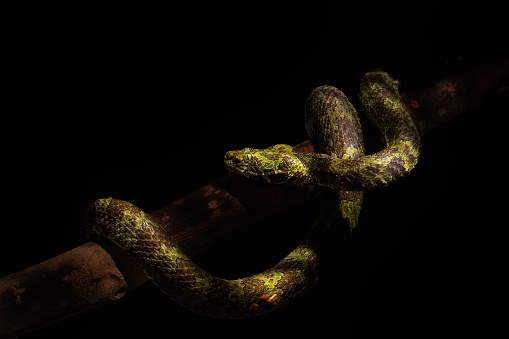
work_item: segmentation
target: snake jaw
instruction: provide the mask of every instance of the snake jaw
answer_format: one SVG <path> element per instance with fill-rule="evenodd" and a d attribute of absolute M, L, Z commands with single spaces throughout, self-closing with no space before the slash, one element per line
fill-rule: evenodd
<path fill-rule="evenodd" d="M 251 174 L 249 168 L 243 159 L 243 154 L 240 153 L 240 151 L 230 151 L 225 154 L 224 161 L 226 169 L 230 172 L 235 174 L 242 175 L 247 175 Z"/>

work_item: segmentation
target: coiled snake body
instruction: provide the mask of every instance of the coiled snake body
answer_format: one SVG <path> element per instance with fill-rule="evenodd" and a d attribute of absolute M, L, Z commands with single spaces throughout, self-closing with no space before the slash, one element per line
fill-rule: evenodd
<path fill-rule="evenodd" d="M 145 213 L 130 203 L 110 198 L 98 200 L 91 205 L 85 218 L 86 232 L 90 235 L 106 237 L 123 249 L 138 261 L 152 281 L 173 299 L 187 308 L 208 316 L 228 318 L 244 318 L 272 311 L 302 295 L 316 283 L 324 263 L 329 260 L 328 256 L 336 256 L 340 249 L 334 237 L 338 229 L 348 229 L 347 234 L 356 224 L 362 199 L 362 190 L 371 189 L 383 186 L 402 177 L 413 169 L 417 162 L 420 149 L 418 133 L 398 93 L 397 82 L 386 72 L 376 71 L 365 75 L 361 81 L 359 96 L 365 113 L 379 130 L 386 149 L 371 155 L 364 155 L 361 129 L 357 113 L 342 92 L 333 87 L 323 86 L 313 90 L 306 103 L 306 128 L 317 152 L 312 154 L 295 151 L 291 146 L 280 144 L 264 149 L 247 149 L 225 153 L 225 165 L 230 172 L 272 183 L 325 186 L 321 206 L 312 228 L 299 246 L 272 268 L 250 277 L 232 280 L 221 279 L 204 271 L 185 255 L 174 241 Z"/>

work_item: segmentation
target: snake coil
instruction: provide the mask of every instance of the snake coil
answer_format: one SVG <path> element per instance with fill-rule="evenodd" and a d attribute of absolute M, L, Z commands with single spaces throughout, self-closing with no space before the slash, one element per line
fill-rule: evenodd
<path fill-rule="evenodd" d="M 361 81 L 359 95 L 364 112 L 379 130 L 386 149 L 374 154 L 364 155 L 361 127 L 356 111 L 342 92 L 332 86 L 321 86 L 312 91 L 306 103 L 306 129 L 318 153 L 301 153 L 286 145 L 280 144 L 264 149 L 247 148 L 242 150 L 226 152 L 225 165 L 229 171 L 246 177 L 273 183 L 323 186 L 321 206 L 311 229 L 303 241 L 289 254 L 272 268 L 253 276 L 232 280 L 221 279 L 204 271 L 183 253 L 172 238 L 143 211 L 130 203 L 110 198 L 96 200 L 90 207 L 85 218 L 86 233 L 92 236 L 100 236 L 108 238 L 138 261 L 152 281 L 174 300 L 191 310 L 208 316 L 226 318 L 245 318 L 270 312 L 296 299 L 315 285 L 326 263 L 340 252 L 339 242 L 355 227 L 360 210 L 363 191 L 387 185 L 409 173 L 416 165 L 420 150 L 419 135 L 399 95 L 397 82 L 387 72 L 375 71 L 366 74 Z"/>

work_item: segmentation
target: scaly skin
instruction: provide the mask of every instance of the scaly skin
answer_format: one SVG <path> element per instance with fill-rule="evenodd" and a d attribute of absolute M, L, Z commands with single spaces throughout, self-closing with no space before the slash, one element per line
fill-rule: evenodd
<path fill-rule="evenodd" d="M 306 103 L 305 112 L 306 130 L 315 148 L 316 153 L 324 154 L 337 159 L 357 159 L 365 154 L 360 122 L 356 110 L 341 91 L 331 86 L 322 86 L 313 90 Z M 329 197 L 322 193 L 321 211 L 317 216 L 315 223 L 321 223 L 325 214 L 323 211 L 328 208 L 341 211 L 342 219 L 348 223 L 351 231 L 356 225 L 361 207 L 363 195 L 363 191 L 338 191 L 338 206 L 329 207 Z"/>
<path fill-rule="evenodd" d="M 385 185 L 402 177 L 412 170 L 418 159 L 420 146 L 417 131 L 406 111 L 397 90 L 397 82 L 384 72 L 370 72 L 362 79 L 359 95 L 365 111 L 374 125 L 379 128 L 386 147 L 383 151 L 365 156 L 359 121 L 354 108 L 340 91 L 332 87 L 322 86 L 312 92 L 306 104 L 306 127 L 315 147 L 320 153 L 313 154 L 297 152 L 291 146 L 280 144 L 264 149 L 247 148 L 239 151 L 228 152 L 225 156 L 225 165 L 230 172 L 272 183 L 324 186 L 322 203 L 311 230 L 298 247 L 272 268 L 250 277 L 232 280 L 221 279 L 202 270 L 180 250 L 177 244 L 145 213 L 130 203 L 110 198 L 97 200 L 89 209 L 85 219 L 86 233 L 92 236 L 100 236 L 108 238 L 135 258 L 154 282 L 173 299 L 189 309 L 208 316 L 228 318 L 243 318 L 263 314 L 276 309 L 299 297 L 315 285 L 323 269 L 341 250 L 341 242 L 348 237 L 357 220 L 362 200 L 362 192 L 353 190 L 371 189 Z"/>
<path fill-rule="evenodd" d="M 277 184 L 310 185 L 324 186 L 342 190 L 369 190 L 385 186 L 407 175 L 417 164 L 420 152 L 419 134 L 399 94 L 397 81 L 391 78 L 389 74 L 381 71 L 367 73 L 361 81 L 359 95 L 364 111 L 374 126 L 380 130 L 380 136 L 386 147 L 382 151 L 354 159 L 339 158 L 320 153 L 305 153 L 294 150 L 291 146 L 279 144 L 265 149 L 258 149 L 248 148 L 236 151 L 230 151 L 225 156 L 226 168 L 233 173 L 239 174 L 251 178 Z M 263 165 L 267 163 L 273 164 L 273 167 Z"/>

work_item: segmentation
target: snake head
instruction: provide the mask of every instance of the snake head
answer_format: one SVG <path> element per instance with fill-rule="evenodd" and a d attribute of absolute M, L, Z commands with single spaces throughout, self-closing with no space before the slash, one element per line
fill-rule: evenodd
<path fill-rule="evenodd" d="M 227 152 L 225 156 L 225 167 L 232 173 L 259 180 L 262 180 L 269 183 L 276 183 L 299 184 L 303 183 L 307 175 L 308 167 L 306 163 L 299 157 L 300 153 L 294 150 L 292 146 L 282 144 L 279 144 L 263 149 L 246 148 L 241 150 L 231 151 Z"/>

